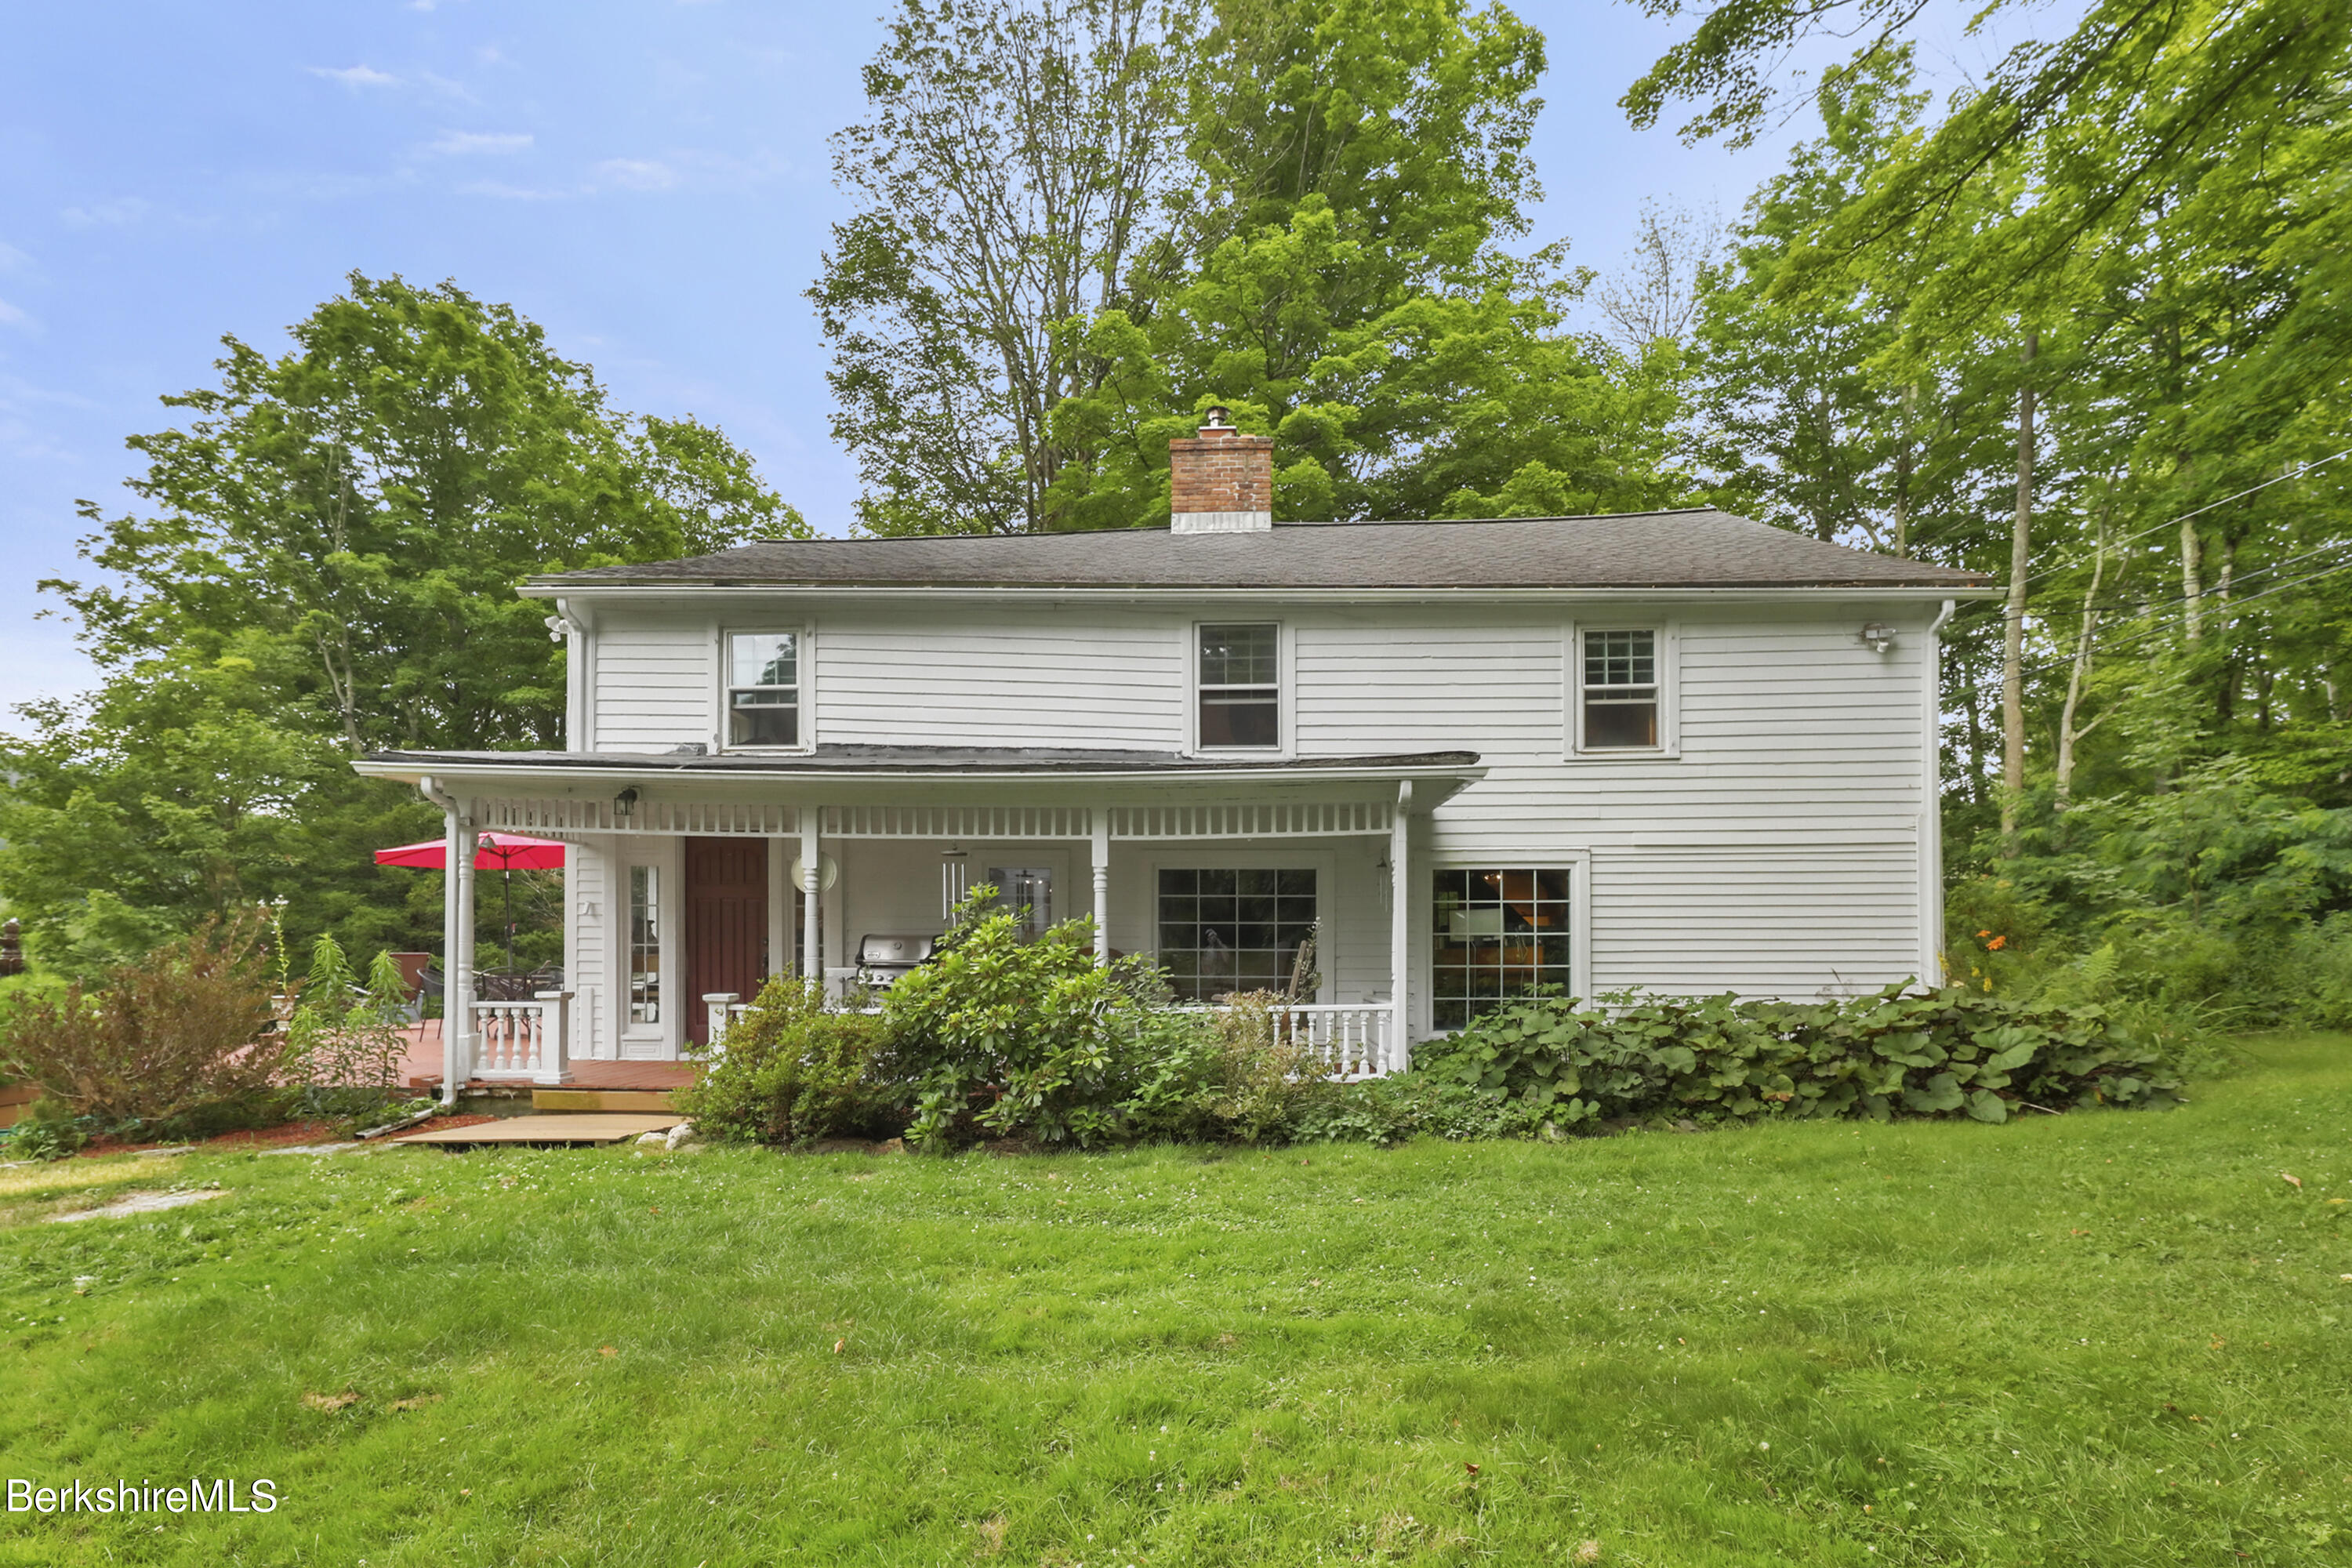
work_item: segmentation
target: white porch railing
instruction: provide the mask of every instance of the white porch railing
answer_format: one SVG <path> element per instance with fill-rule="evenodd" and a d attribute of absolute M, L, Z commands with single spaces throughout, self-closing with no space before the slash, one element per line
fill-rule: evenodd
<path fill-rule="evenodd" d="M 1394 1012 L 1389 1004 L 1295 1004 L 1270 1010 L 1276 1029 L 1284 1038 L 1307 1045 L 1324 1068 L 1326 1076 L 1336 1081 L 1357 1081 L 1401 1071 L 1407 1064 L 1402 1053 L 1391 1047 Z M 725 1031 L 751 1007 L 732 994 L 705 994 L 711 1059 L 723 1055 Z M 1198 1006 L 1181 1010 L 1205 1013 L 1229 1012 L 1225 1006 Z M 870 1005 L 862 1011 L 879 1011 Z"/>
<path fill-rule="evenodd" d="M 569 1079 L 568 1047 L 570 991 L 540 992 L 530 1001 L 478 1002 L 473 1005 L 479 1053 L 472 1076 L 484 1080 L 526 1081 L 536 1084 L 558 1085 Z"/>
<path fill-rule="evenodd" d="M 1385 1003 L 1301 1004 L 1276 1006 L 1270 1011 L 1276 1029 L 1285 1040 L 1294 1040 L 1309 1047 L 1333 1081 L 1354 1081 L 1381 1077 L 1405 1068 L 1405 1055 L 1392 1046 L 1394 1008 Z M 1210 1006 L 1200 1010 L 1219 1013 L 1232 1011 L 1227 1006 Z"/>

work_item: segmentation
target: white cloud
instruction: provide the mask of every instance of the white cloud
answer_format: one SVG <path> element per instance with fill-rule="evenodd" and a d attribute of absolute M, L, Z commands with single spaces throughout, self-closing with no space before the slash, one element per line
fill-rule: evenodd
<path fill-rule="evenodd" d="M 31 258 L 22 251 L 4 242 L 0 242 L 0 274 L 28 270 L 32 268 Z"/>
<path fill-rule="evenodd" d="M 532 146 L 534 139 L 530 133 L 488 133 L 449 131 L 430 144 L 428 151 L 447 155 L 506 154 L 522 152 Z"/>
<path fill-rule="evenodd" d="M 598 163 L 595 170 L 599 183 L 637 191 L 656 191 L 670 189 L 678 184 L 679 176 L 669 165 L 654 159 L 613 159 Z"/>
<path fill-rule="evenodd" d="M 397 78 L 376 70 L 363 64 L 344 68 L 307 67 L 311 75 L 337 81 L 349 88 L 360 88 L 394 85 Z"/>
<path fill-rule="evenodd" d="M 457 187 L 457 194 L 507 200 L 542 201 L 568 199 L 573 193 L 563 191 L 520 186 L 499 181 L 481 180 L 465 183 Z"/>
<path fill-rule="evenodd" d="M 21 310 L 4 300 L 0 300 L 0 326 L 29 327 L 33 324 L 31 319 Z"/>
<path fill-rule="evenodd" d="M 148 203 L 140 198 L 123 197 L 64 209 L 61 215 L 64 222 L 73 227 L 121 226 L 140 221 L 151 210 Z"/>

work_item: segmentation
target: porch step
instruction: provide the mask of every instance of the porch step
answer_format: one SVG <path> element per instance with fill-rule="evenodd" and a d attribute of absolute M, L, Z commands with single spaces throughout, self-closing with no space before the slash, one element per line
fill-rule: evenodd
<path fill-rule="evenodd" d="M 680 1120 L 675 1115 L 555 1114 L 518 1117 L 468 1126 L 395 1136 L 391 1142 L 462 1147 L 505 1143 L 526 1144 L 605 1144 L 635 1138 L 648 1131 L 666 1131 Z"/>
<path fill-rule="evenodd" d="M 676 1110 L 669 1091 L 658 1089 L 606 1089 L 576 1088 L 569 1089 L 534 1089 L 530 1096 L 534 1110 L 549 1112 L 668 1112 Z"/>

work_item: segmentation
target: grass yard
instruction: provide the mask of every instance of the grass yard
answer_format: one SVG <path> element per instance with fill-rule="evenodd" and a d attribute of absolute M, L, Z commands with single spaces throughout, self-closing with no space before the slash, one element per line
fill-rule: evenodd
<path fill-rule="evenodd" d="M 780 1561 L 1139 1564 L 1497 1561 L 1636 1564 L 2352 1563 L 2352 1041 L 2303 1038 L 2258 1046 L 2259 1064 L 2172 1113 L 2097 1113 L 2009 1124 L 1800 1125 L 1568 1143 L 1003 1159 L 395 1150 L 337 1156 L 205 1155 L 0 1171 L 0 1477 L 58 1482 L 268 1477 L 282 1500 L 270 1515 L 0 1515 L 0 1563 L 764 1564 Z M 52 1226 L 39 1217 L 131 1191 L 219 1183 L 224 1196 L 166 1213 Z"/>

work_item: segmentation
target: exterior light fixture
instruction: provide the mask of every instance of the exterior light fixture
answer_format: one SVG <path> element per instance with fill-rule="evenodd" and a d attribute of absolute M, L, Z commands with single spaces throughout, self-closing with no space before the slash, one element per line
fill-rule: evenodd
<path fill-rule="evenodd" d="M 640 794 L 635 786 L 629 786 L 623 789 L 614 799 L 614 816 L 625 824 L 634 816 Z"/>
<path fill-rule="evenodd" d="M 1897 640 L 1897 630 L 1893 626 L 1881 622 L 1873 622 L 1864 625 L 1859 632 L 1857 640 L 1869 647 L 1872 651 L 1883 655 L 1894 647 Z"/>

